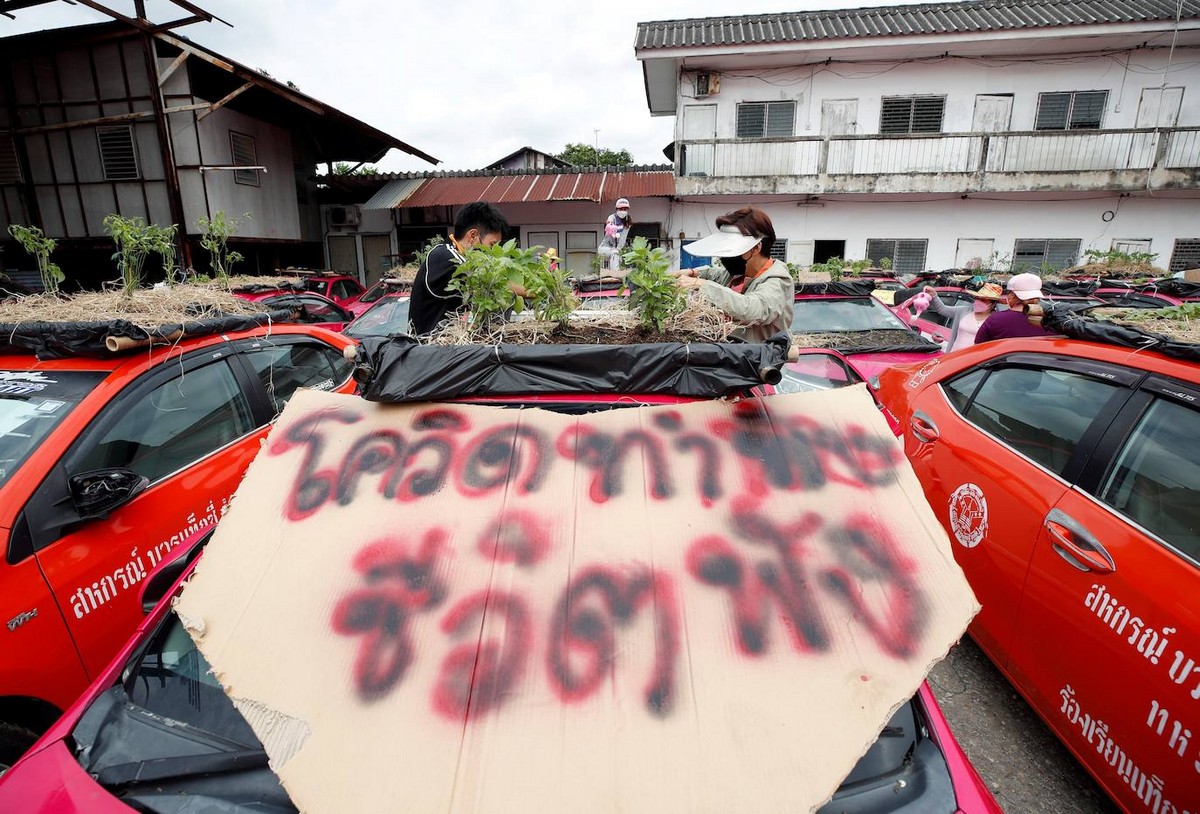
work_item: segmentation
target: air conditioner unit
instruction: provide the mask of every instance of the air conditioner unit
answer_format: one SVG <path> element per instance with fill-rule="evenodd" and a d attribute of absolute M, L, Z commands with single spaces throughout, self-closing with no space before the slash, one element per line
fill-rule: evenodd
<path fill-rule="evenodd" d="M 718 94 L 720 85 L 720 73 L 701 72 L 697 74 L 696 83 L 696 97 L 698 98 Z"/>
<path fill-rule="evenodd" d="M 329 212 L 330 224 L 334 226 L 351 226 L 360 224 L 360 208 L 356 205 L 354 206 L 338 206 L 330 207 Z"/>

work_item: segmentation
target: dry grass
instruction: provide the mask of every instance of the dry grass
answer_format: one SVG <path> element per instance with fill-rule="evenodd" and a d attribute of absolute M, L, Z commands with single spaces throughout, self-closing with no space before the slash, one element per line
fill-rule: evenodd
<path fill-rule="evenodd" d="M 564 324 L 526 319 L 500 323 L 486 328 L 461 320 L 450 320 L 425 340 L 428 344 L 443 345 L 483 344 L 487 345 L 506 344 L 530 345 L 537 344 L 608 344 L 619 345 L 660 342 L 721 342 L 727 339 L 734 327 L 717 308 L 701 298 L 691 298 L 687 310 L 667 321 L 661 334 L 642 328 L 634 314 L 618 303 L 590 307 L 584 302 L 587 313 L 574 316 Z"/>
<path fill-rule="evenodd" d="M 1089 315 L 1121 325 L 1166 336 L 1175 341 L 1200 345 L 1200 319 L 1195 319 L 1184 316 L 1166 316 L 1161 313 L 1162 309 L 1137 309 L 1097 308 L 1089 311 Z"/>
<path fill-rule="evenodd" d="M 262 306 L 243 300 L 214 285 L 185 284 L 171 287 L 136 290 L 130 298 L 119 291 L 83 293 L 66 299 L 49 295 L 32 295 L 0 304 L 0 323 L 9 324 L 36 322 L 88 322 L 123 320 L 146 329 L 214 316 L 263 313 Z"/>
<path fill-rule="evenodd" d="M 1099 278 L 1133 280 L 1140 279 L 1161 278 L 1169 275 L 1168 271 L 1148 263 L 1134 264 L 1122 264 L 1092 263 L 1062 270 L 1059 274 L 1063 276 L 1083 276 Z"/>
<path fill-rule="evenodd" d="M 875 330 L 844 332 L 793 333 L 793 342 L 796 347 L 831 349 L 846 352 L 853 352 L 885 347 L 927 347 L 928 345 L 917 338 L 910 331 L 902 329 L 881 329 Z"/>

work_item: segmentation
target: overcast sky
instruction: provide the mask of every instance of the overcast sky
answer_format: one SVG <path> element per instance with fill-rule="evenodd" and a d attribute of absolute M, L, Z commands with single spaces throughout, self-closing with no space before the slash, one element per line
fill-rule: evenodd
<path fill-rule="evenodd" d="M 283 81 L 291 80 L 305 93 L 334 106 L 442 160 L 437 169 L 477 169 L 527 145 L 553 154 L 570 142 L 598 143 L 602 148 L 629 149 L 638 164 L 666 163 L 662 150 L 672 139 L 673 118 L 648 115 L 642 72 L 633 50 L 637 23 L 646 21 L 879 5 L 851 0 L 752 0 L 744 5 L 712 0 L 612 0 L 588 4 L 548 0 L 450 0 L 446 2 L 374 0 L 194 0 L 200 6 L 233 24 L 199 23 L 180 29 L 190 39 Z M 109 19 L 87 7 L 59 2 L 15 12 L 16 21 L 0 16 L 0 36 Z M 434 169 L 426 161 L 393 149 L 378 165 L 387 172 Z M 157 22 L 184 16 L 166 0 L 147 0 L 149 16 Z M 106 0 L 111 7 L 130 14 L 130 0 Z M 919 0 L 892 0 L 893 4 L 909 4 Z"/>

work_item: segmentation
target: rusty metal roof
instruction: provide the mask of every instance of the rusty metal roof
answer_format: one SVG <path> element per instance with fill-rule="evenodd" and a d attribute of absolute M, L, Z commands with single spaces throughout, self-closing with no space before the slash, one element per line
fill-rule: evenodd
<path fill-rule="evenodd" d="M 416 190 L 394 203 L 394 207 L 419 207 L 445 205 L 461 205 L 477 201 L 485 201 L 495 204 L 556 201 L 581 201 L 606 202 L 621 198 L 669 197 L 675 195 L 675 178 L 670 170 L 614 170 L 594 172 L 564 172 L 524 174 L 445 176 L 427 177 Z M 377 197 L 382 197 L 389 187 L 385 187 Z"/>
<path fill-rule="evenodd" d="M 1181 19 L 1200 19 L 1200 0 L 1064 0 L 968 0 L 914 5 L 646 22 L 638 24 L 635 49 L 648 49 L 779 43 L 869 37 L 965 33 L 1089 25 L 1175 21 L 1178 12 Z"/>

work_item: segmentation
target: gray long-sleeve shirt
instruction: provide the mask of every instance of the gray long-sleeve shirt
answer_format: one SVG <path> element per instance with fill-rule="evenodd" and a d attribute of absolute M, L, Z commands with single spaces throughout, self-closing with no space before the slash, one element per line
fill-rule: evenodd
<path fill-rule="evenodd" d="M 794 284 L 785 264 L 774 260 L 765 271 L 748 281 L 741 294 L 727 287 L 732 278 L 725 269 L 711 268 L 699 270 L 697 276 L 704 280 L 700 290 L 707 299 L 739 325 L 732 334 L 749 342 L 761 342 L 782 331 L 790 331 L 793 316 Z"/>

